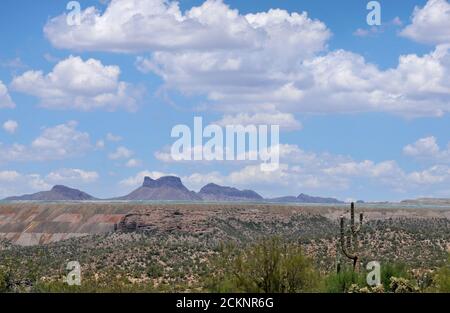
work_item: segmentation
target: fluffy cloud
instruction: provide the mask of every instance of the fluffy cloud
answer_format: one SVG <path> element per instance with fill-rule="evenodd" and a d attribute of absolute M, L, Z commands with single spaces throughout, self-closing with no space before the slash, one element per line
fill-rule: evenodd
<path fill-rule="evenodd" d="M 127 167 L 131 168 L 140 167 L 142 165 L 142 161 L 138 159 L 133 159 L 135 158 L 128 160 L 125 165 Z"/>
<path fill-rule="evenodd" d="M 258 186 L 262 188 L 270 189 L 269 186 L 277 185 L 292 191 L 299 190 L 310 190 L 343 189 L 348 188 L 351 184 L 351 180 L 356 177 L 377 180 L 382 180 L 387 183 L 397 183 L 390 178 L 397 176 L 403 176 L 403 172 L 394 161 L 388 161 L 377 163 L 367 160 L 358 162 L 348 157 L 340 155 L 333 155 L 326 153 L 318 154 L 305 151 L 294 145 L 280 145 L 280 159 L 282 163 L 276 171 L 269 172 L 261 171 L 260 166 L 256 165 L 247 165 L 240 169 L 232 171 L 228 175 L 222 176 L 215 172 L 206 174 L 206 177 L 217 183 L 231 184 L 243 187 Z M 199 174 L 186 177 L 188 182 L 207 181 L 199 179 Z"/>
<path fill-rule="evenodd" d="M 408 145 L 403 148 L 403 151 L 405 155 L 414 156 L 422 156 L 426 155 L 431 156 L 435 156 L 438 152 L 439 154 L 439 147 L 434 136 L 429 136 L 431 137 L 422 138 L 418 140 L 414 143 Z"/>
<path fill-rule="evenodd" d="M 0 171 L 0 181 L 5 182 L 10 182 L 16 180 L 20 175 L 18 172 L 14 171 Z"/>
<path fill-rule="evenodd" d="M 407 175 L 407 177 L 410 182 L 417 185 L 425 185 L 448 184 L 450 181 L 450 169 L 448 166 L 436 165 L 422 171 L 415 171 Z"/>
<path fill-rule="evenodd" d="M 400 56 L 397 68 L 381 70 L 376 66 L 366 62 L 364 58 L 357 54 L 342 50 L 333 51 L 321 56 L 304 59 L 299 58 L 292 60 L 273 50 L 263 49 L 260 53 L 251 51 L 203 52 L 155 52 L 150 59 L 138 59 L 138 65 L 141 70 L 153 71 L 165 80 L 165 90 L 176 89 L 187 95 L 204 95 L 214 109 L 235 114 L 246 112 L 256 114 L 257 112 L 308 113 L 387 112 L 411 117 L 422 116 L 440 116 L 450 111 L 450 45 L 441 45 L 431 52 L 422 56 L 412 54 Z"/>
<path fill-rule="evenodd" d="M 349 192 L 353 193 L 368 188 L 383 190 L 383 195 L 387 194 L 386 189 L 397 194 L 402 194 L 406 192 L 422 193 L 426 191 L 433 194 L 447 186 L 450 181 L 450 168 L 445 166 L 433 166 L 424 170 L 406 173 L 393 161 L 387 161 L 378 163 L 367 160 L 359 162 L 355 161 L 351 164 L 336 164 L 336 169 L 319 167 L 311 169 L 296 165 L 281 164 L 278 170 L 269 173 L 261 171 L 258 165 L 250 165 L 238 170 L 233 171 L 227 174 L 222 174 L 218 172 L 196 173 L 182 177 L 183 182 L 190 188 L 197 190 L 207 183 L 212 182 L 219 184 L 236 186 L 242 188 L 250 188 L 259 191 L 268 196 L 281 196 L 280 191 L 274 192 L 276 190 L 283 190 L 284 195 L 296 195 L 302 192 L 325 195 L 332 195 L 336 193 L 344 194 Z M 358 168 L 363 168 L 361 174 L 353 170 Z"/>
<path fill-rule="evenodd" d="M 8 92 L 8 90 L 1 80 L 0 81 L 0 108 L 13 108 L 15 107 L 15 103 L 12 100 Z"/>
<path fill-rule="evenodd" d="M 105 148 L 105 141 L 103 140 L 98 140 L 95 145 L 97 149 L 99 149 L 100 150 Z"/>
<path fill-rule="evenodd" d="M 111 133 L 108 133 L 106 136 L 106 140 L 114 142 L 118 142 L 122 140 L 123 138 L 121 136 L 115 135 Z"/>
<path fill-rule="evenodd" d="M 162 92 L 176 90 L 187 96 L 196 95 L 205 97 L 207 107 L 225 113 L 227 119 L 248 120 L 266 120 L 269 115 L 286 120 L 293 126 L 297 126 L 294 115 L 302 113 L 325 113 L 386 112 L 410 117 L 423 116 L 440 116 L 450 111 L 450 57 L 448 45 L 439 45 L 434 51 L 421 56 L 413 54 L 400 56 L 397 67 L 381 71 L 376 65 L 368 63 L 361 55 L 342 50 L 327 51 L 327 43 L 331 34 L 325 24 L 320 21 L 309 18 L 306 13 L 291 13 L 277 9 L 251 14 L 242 14 L 218 0 L 209 0 L 182 13 L 176 3 L 160 0 L 136 1 L 114 0 L 103 13 L 91 7 L 83 11 L 81 26 L 68 26 L 63 15 L 54 18 L 45 27 L 46 35 L 55 46 L 68 49 L 131 52 L 143 51 L 151 52 L 150 56 L 137 58 L 136 65 L 141 71 L 157 73 L 163 80 Z M 413 23 L 403 31 L 409 35 L 408 29 L 423 20 L 436 21 L 441 34 L 448 32 L 448 3 L 444 0 L 430 0 L 423 9 L 417 9 L 413 16 Z M 432 38 L 429 33 L 436 34 L 440 32 L 425 30 L 426 38 Z M 389 24 L 398 25 L 400 21 L 395 19 Z M 450 43 L 445 38 L 435 43 Z M 430 10 L 436 13 L 428 14 L 420 13 Z"/>
<path fill-rule="evenodd" d="M 146 176 L 150 177 L 153 179 L 157 179 L 163 176 L 173 175 L 175 174 L 170 174 L 162 172 L 156 171 L 149 171 L 145 170 L 147 171 L 142 171 L 138 173 L 134 176 L 119 181 L 119 185 L 126 187 L 136 187 L 142 184 Z"/>
<path fill-rule="evenodd" d="M 99 176 L 96 172 L 90 171 L 86 171 L 79 169 L 74 169 L 66 168 L 64 169 L 60 169 L 53 171 L 46 175 L 42 175 L 34 173 L 30 174 L 21 173 L 13 170 L 8 170 L 0 171 L 0 198 L 15 195 L 38 192 L 39 191 L 49 190 L 54 184 L 63 184 L 73 186 L 81 186 L 85 184 L 95 182 Z"/>
<path fill-rule="evenodd" d="M 416 141 L 415 143 L 406 145 L 403 149 L 403 153 L 408 156 L 424 159 L 430 159 L 436 162 L 440 162 L 444 161 L 450 162 L 450 142 L 447 149 L 441 149 L 437 143 L 437 139 L 433 136 L 428 137 L 422 138 Z"/>
<path fill-rule="evenodd" d="M 44 128 L 39 136 L 34 139 L 29 145 L 16 144 L 8 145 L 4 145 L 0 143 L 0 163 L 4 162 L 23 161 L 43 161 L 64 159 L 82 155 L 92 148 L 90 141 L 90 137 L 88 133 L 77 130 L 77 122 L 72 121 L 51 127 Z"/>
<path fill-rule="evenodd" d="M 7 132 L 11 134 L 14 134 L 18 128 L 19 126 L 18 122 L 17 122 L 13 120 L 9 120 L 3 123 L 3 129 Z"/>
<path fill-rule="evenodd" d="M 359 162 L 352 161 L 348 162 L 339 163 L 332 167 L 323 169 L 324 173 L 331 175 L 341 175 L 349 177 L 353 176 L 357 176 L 373 178 L 377 178 L 382 177 L 389 178 L 392 176 L 397 176 L 402 174 L 402 170 L 400 169 L 395 161 L 386 161 L 378 163 L 368 160 L 363 161 Z"/>
<path fill-rule="evenodd" d="M 155 151 L 154 156 L 157 160 L 164 162 L 170 163 L 171 162 L 175 162 L 174 157 L 173 159 L 170 151 L 170 147 L 166 146 L 163 150 L 157 151 Z M 190 156 L 193 152 L 192 149 L 189 149 Z"/>
<path fill-rule="evenodd" d="M 281 129 L 292 130 L 297 130 L 302 128 L 301 123 L 297 121 L 293 115 L 286 113 L 275 112 L 271 113 L 256 113 L 252 115 L 245 113 L 241 113 L 234 115 L 226 115 L 220 120 L 215 122 L 214 124 L 225 127 L 228 125 L 261 125 L 265 124 L 270 125 L 279 125 Z"/>
<path fill-rule="evenodd" d="M 366 188 L 381 190 L 383 194 L 387 194 L 386 190 L 395 194 L 401 195 L 408 192 L 436 194 L 445 189 L 450 182 L 450 167 L 446 165 L 433 165 L 425 169 L 408 172 L 401 168 L 395 160 L 388 160 L 377 162 L 370 160 L 356 160 L 348 156 L 309 152 L 301 149 L 297 145 L 283 144 L 279 146 L 280 156 L 280 166 L 276 171 L 268 172 L 261 171 L 260 165 L 249 161 L 243 162 L 233 162 L 234 167 L 230 172 L 226 173 L 215 171 L 198 172 L 182 176 L 183 182 L 190 188 L 197 190 L 209 182 L 220 184 L 254 189 L 264 194 L 274 196 L 281 195 L 278 193 L 274 194 L 272 190 L 281 190 L 285 193 L 295 195 L 301 192 L 305 192 L 313 194 L 332 195 L 331 192 L 337 192 L 343 194 Z M 161 161 L 173 162 L 162 158 Z"/>
<path fill-rule="evenodd" d="M 0 198 L 8 197 L 9 196 L 40 191 L 49 189 L 51 186 L 38 174 L 23 174 L 13 170 L 5 170 L 0 172 Z"/>
<path fill-rule="evenodd" d="M 56 171 L 50 172 L 46 177 L 46 181 L 53 183 L 89 183 L 97 181 L 99 177 L 98 173 L 94 171 L 85 171 L 80 169 L 76 169 L 64 168 L 65 169 L 60 169 Z"/>
<path fill-rule="evenodd" d="M 127 148 L 123 146 L 122 146 L 120 147 L 119 147 L 113 152 L 108 155 L 109 158 L 113 160 L 124 159 L 131 157 L 133 155 L 133 151 L 132 151 Z"/>
<path fill-rule="evenodd" d="M 92 6 L 81 12 L 81 25 L 69 26 L 65 14 L 61 15 L 50 20 L 44 28 L 44 33 L 55 47 L 67 49 L 126 52 L 189 49 L 199 50 L 222 49 L 252 49 L 256 50 L 268 44 L 280 50 L 286 50 L 286 45 L 300 48 L 289 52 L 304 55 L 323 49 L 324 45 L 330 34 L 323 23 L 309 19 L 305 13 L 300 14 L 294 13 L 290 14 L 282 10 L 272 10 L 255 14 L 242 15 L 236 10 L 231 9 L 220 0 L 207 0 L 202 5 L 189 9 L 185 13 L 181 12 L 177 2 L 160 0 L 115 0 L 110 2 L 105 11 L 101 12 Z"/>
<path fill-rule="evenodd" d="M 120 70 L 118 66 L 105 66 L 100 61 L 93 59 L 89 59 L 84 61 L 79 57 L 71 56 L 57 63 L 50 73 L 45 74 L 41 71 L 28 71 L 19 76 L 14 78 L 11 85 L 15 90 L 35 96 L 39 98 L 41 107 L 56 109 L 73 109 L 86 111 L 97 109 L 114 110 L 120 107 L 130 110 L 136 109 L 137 101 L 139 95 L 139 91 L 129 84 L 119 80 Z"/>
<path fill-rule="evenodd" d="M 429 0 L 423 8 L 417 7 L 415 9 L 412 16 L 412 23 L 404 28 L 401 33 L 402 36 L 409 38 L 418 42 L 430 44 L 439 44 L 450 43 L 450 3 L 446 0 Z"/>

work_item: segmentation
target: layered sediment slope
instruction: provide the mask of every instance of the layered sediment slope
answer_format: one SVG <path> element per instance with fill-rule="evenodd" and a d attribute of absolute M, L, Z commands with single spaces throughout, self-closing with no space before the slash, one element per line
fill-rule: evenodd
<path fill-rule="evenodd" d="M 333 235 L 337 233 L 339 216 L 346 212 L 347 208 L 340 206 L 310 206 L 263 204 L 220 204 L 139 204 L 131 202 L 98 202 L 34 203 L 0 203 L 0 239 L 6 239 L 15 244 L 25 246 L 50 243 L 74 237 L 118 231 L 123 232 L 144 231 L 155 236 L 181 233 L 190 235 L 201 234 L 205 236 L 216 234 L 218 238 L 225 239 L 231 231 L 233 237 L 243 238 L 254 233 L 260 235 L 283 233 L 291 237 L 301 234 L 312 234 L 319 237 L 329 233 Z M 431 229 L 427 232 L 447 232 L 450 218 L 450 210 L 428 209 L 382 209 L 357 207 L 364 215 L 365 226 L 367 230 L 377 226 L 379 222 L 389 224 L 389 229 L 401 228 L 405 225 L 412 225 L 414 232 L 420 234 L 427 227 Z"/>
<path fill-rule="evenodd" d="M 30 245 L 43 244 L 80 236 L 98 233 L 102 233 L 114 230 L 114 225 L 120 222 L 121 218 L 127 214 L 129 210 L 117 205 L 113 206 L 107 204 L 101 205 L 97 205 L 85 203 L 64 203 L 60 204 L 32 203 L 26 204 L 8 204 L 0 205 L 0 238 L 8 239 L 13 243 L 26 246 Z"/>

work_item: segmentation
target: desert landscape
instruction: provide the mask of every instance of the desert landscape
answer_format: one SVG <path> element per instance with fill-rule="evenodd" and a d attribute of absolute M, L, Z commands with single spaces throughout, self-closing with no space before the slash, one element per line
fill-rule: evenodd
<path fill-rule="evenodd" d="M 373 1 L 277 0 L 256 1 L 204 0 L 189 1 L 155 0 L 22 1 L 0 1 L 2 40 L 0 52 L 0 296 L 12 299 L 17 310 L 19 294 L 53 293 L 52 297 L 20 302 L 60 309 L 71 303 L 84 303 L 72 295 L 79 292 L 99 300 L 123 311 L 139 306 L 135 300 L 120 300 L 129 293 L 145 293 L 142 307 L 154 309 L 157 304 L 181 311 L 239 311 L 243 309 L 283 312 L 290 296 L 295 308 L 303 307 L 304 294 L 357 293 L 416 293 L 439 294 L 450 293 L 450 0 Z M 338 302 L 359 306 L 352 299 L 340 301 L 331 296 L 329 301 L 310 296 L 311 303 L 327 303 L 336 307 Z M 111 298 L 93 297 L 89 293 L 114 293 Z M 431 301 L 415 296 L 404 301 L 419 298 L 429 311 Z M 401 297 L 389 297 L 405 310 Z M 362 299 L 360 308 L 376 301 Z"/>
<path fill-rule="evenodd" d="M 240 251 L 253 244 L 268 238 L 277 238 L 288 244 L 300 247 L 321 275 L 328 275 L 336 272 L 337 261 L 351 264 L 342 258 L 339 246 L 339 216 L 348 213 L 348 204 L 320 205 L 304 205 L 257 203 L 148 203 L 131 202 L 31 202 L 27 203 L 4 203 L 0 205 L 0 268 L 8 271 L 11 279 L 10 287 L 17 291 L 60 291 L 70 287 L 63 284 L 63 277 L 67 272 L 65 266 L 69 261 L 78 261 L 81 265 L 84 281 L 82 290 L 95 291 L 203 291 L 211 290 L 209 279 L 214 271 L 214 260 L 226 245 L 232 244 Z M 362 273 L 367 262 L 376 260 L 382 264 L 399 264 L 408 269 L 410 280 L 422 281 L 442 266 L 446 266 L 450 241 L 450 210 L 445 208 L 425 209 L 408 207 L 398 208 L 378 208 L 373 205 L 357 204 L 356 209 L 358 214 L 363 212 L 364 218 L 358 243 L 361 253 L 359 260 Z M 431 288 L 431 279 L 426 286 Z"/>

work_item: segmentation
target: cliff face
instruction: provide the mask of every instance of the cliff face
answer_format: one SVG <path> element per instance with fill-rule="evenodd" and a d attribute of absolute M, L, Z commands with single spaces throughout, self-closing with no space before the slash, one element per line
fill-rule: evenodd
<path fill-rule="evenodd" d="M 198 201 L 202 199 L 194 192 L 187 189 L 182 183 L 180 177 L 170 176 L 166 176 L 155 180 L 149 177 L 145 177 L 142 186 L 123 197 L 117 198 L 120 200 L 168 200 L 191 201 Z"/>

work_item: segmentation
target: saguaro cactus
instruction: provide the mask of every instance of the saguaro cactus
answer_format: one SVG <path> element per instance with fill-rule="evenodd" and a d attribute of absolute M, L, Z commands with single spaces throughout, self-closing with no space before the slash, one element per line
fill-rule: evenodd
<path fill-rule="evenodd" d="M 359 220 L 359 225 L 355 225 L 355 211 L 354 204 L 352 201 L 350 212 L 350 226 L 347 232 L 348 234 L 346 238 L 345 233 L 346 233 L 345 229 L 345 225 L 344 216 L 340 216 L 340 245 L 342 253 L 348 258 L 353 261 L 353 270 L 355 271 L 357 264 L 359 256 L 358 249 L 359 251 L 358 236 L 361 229 L 363 220 L 363 213 L 360 213 Z"/>

